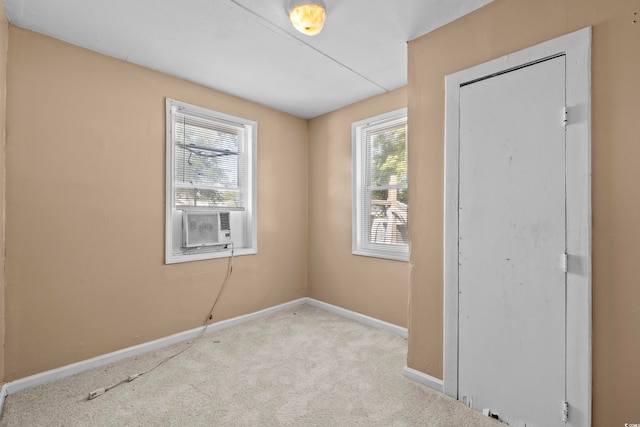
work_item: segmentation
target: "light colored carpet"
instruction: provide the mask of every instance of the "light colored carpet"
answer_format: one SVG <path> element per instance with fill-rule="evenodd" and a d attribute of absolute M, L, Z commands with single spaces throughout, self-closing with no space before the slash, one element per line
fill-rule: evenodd
<path fill-rule="evenodd" d="M 91 401 L 86 398 L 90 391 L 113 384 L 133 374 L 146 370 L 186 345 L 181 343 L 7 396 L 0 426 L 283 426 L 498 426 L 503 424 L 486 417 L 445 396 L 403 377 L 402 370 L 406 363 L 406 340 L 389 333 L 372 328 L 305 304 L 240 325 L 205 335 L 196 341 L 193 347 L 149 373 L 129 383 L 124 384 Z"/>

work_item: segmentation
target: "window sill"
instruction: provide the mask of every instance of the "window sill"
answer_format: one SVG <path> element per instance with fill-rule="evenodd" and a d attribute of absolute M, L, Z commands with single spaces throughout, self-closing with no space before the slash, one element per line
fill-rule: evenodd
<path fill-rule="evenodd" d="M 227 258 L 231 256 L 231 249 L 221 251 L 197 253 L 186 255 L 166 255 L 165 263 L 167 265 L 180 263 L 212 259 Z M 257 254 L 257 248 L 240 248 L 234 250 L 234 257 L 248 255 L 253 255 Z"/>
<path fill-rule="evenodd" d="M 368 250 L 366 249 L 359 249 L 351 251 L 353 255 L 361 256 L 365 256 L 378 258 L 396 261 L 407 262 L 409 261 L 409 257 L 408 253 L 405 253 L 394 251 Z"/>

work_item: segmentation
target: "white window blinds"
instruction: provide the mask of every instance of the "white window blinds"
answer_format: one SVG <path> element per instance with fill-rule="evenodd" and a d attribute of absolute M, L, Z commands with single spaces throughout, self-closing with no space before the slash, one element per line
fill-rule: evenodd
<path fill-rule="evenodd" d="M 406 109 L 380 116 L 354 124 L 354 189 L 354 253 L 397 259 L 405 259 L 408 252 L 408 202 L 407 179 L 407 130 Z"/>
<path fill-rule="evenodd" d="M 245 168 L 243 151 L 244 151 L 245 130 L 243 126 L 205 118 L 178 110 L 174 115 L 175 137 L 175 207 L 220 207 L 237 208 L 243 206 L 243 195 Z"/>

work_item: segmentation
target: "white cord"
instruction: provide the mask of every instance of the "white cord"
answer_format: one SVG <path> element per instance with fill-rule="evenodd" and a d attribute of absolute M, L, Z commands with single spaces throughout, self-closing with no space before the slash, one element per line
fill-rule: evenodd
<path fill-rule="evenodd" d="M 203 336 L 209 325 L 209 320 L 212 320 L 214 310 L 231 277 L 233 269 L 234 247 L 233 242 L 231 242 L 231 254 L 228 258 L 227 269 L 226 275 L 222 285 L 211 307 L 202 324 L 202 329 L 198 334 L 186 347 L 161 361 L 151 368 L 139 373 L 131 375 L 128 377 L 108 387 L 98 389 L 91 392 L 89 394 L 88 400 L 91 400 L 122 384 L 129 382 L 154 370 L 165 363 L 188 350 L 195 344 L 196 340 Z"/>

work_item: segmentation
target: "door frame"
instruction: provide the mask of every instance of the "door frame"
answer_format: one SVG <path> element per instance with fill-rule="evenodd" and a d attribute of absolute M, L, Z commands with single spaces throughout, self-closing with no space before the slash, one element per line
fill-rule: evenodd
<path fill-rule="evenodd" d="M 458 293 L 459 289 L 458 266 L 459 148 L 459 113 L 460 87 L 473 82 L 501 74 L 557 56 L 564 56 L 566 63 L 566 167 L 566 180 L 567 250 L 568 254 L 566 299 L 567 309 L 566 319 L 567 355 L 566 386 L 569 405 L 569 426 L 591 426 L 591 387 L 592 383 L 591 330 L 591 112 L 590 86 L 591 26 L 577 31 L 450 75 L 446 76 L 445 163 L 444 282 L 444 393 L 458 400 Z M 561 415 L 559 402 L 559 420 Z"/>

